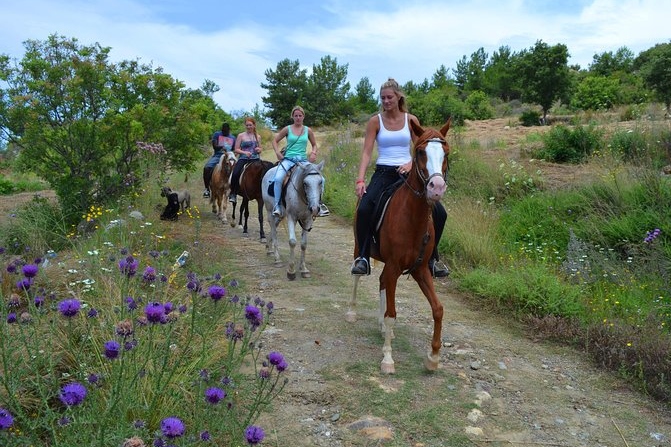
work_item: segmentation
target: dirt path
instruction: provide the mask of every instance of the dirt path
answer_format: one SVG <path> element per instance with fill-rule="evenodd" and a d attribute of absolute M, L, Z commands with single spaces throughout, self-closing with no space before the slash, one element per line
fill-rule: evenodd
<path fill-rule="evenodd" d="M 250 216 L 250 238 L 242 238 L 241 231 L 215 222 L 212 214 L 204 217 L 203 230 L 224 238 L 235 251 L 251 294 L 274 302 L 277 310 L 273 324 L 263 336 L 268 348 L 282 352 L 290 362 L 287 387 L 272 412 L 259 421 L 268 434 L 264 445 L 278 446 L 578 446 L 639 447 L 671 445 L 671 418 L 668 409 L 628 389 L 617 377 L 596 370 L 579 352 L 529 340 L 515 323 L 480 311 L 476 302 L 455 292 L 450 280 L 435 282 L 445 309 L 440 369 L 432 374 L 425 373 L 420 359 L 429 345 L 432 321 L 428 304 L 413 281 L 400 278 L 398 292 L 398 317 L 394 350 L 397 374 L 388 377 L 380 374 L 382 338 L 377 321 L 377 279 L 382 265 L 373 266 L 373 275 L 361 281 L 357 323 L 347 323 L 344 318 L 353 283 L 349 274 L 352 244 L 352 228 L 333 216 L 318 219 L 311 233 L 307 259 L 313 278 L 287 281 L 284 267 L 275 267 L 258 238 L 258 222 Z M 280 229 L 280 245 L 284 261 L 289 253 L 285 226 Z M 395 402 L 400 410 L 385 410 L 370 398 Z M 412 422 L 427 408 L 431 409 L 424 428 L 421 420 Z"/>

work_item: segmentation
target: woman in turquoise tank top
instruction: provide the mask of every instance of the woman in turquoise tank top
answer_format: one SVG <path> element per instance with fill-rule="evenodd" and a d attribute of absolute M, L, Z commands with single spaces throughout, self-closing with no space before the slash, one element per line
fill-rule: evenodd
<path fill-rule="evenodd" d="M 313 130 L 303 124 L 305 113 L 302 107 L 296 105 L 290 113 L 294 123 L 281 129 L 272 141 L 273 147 L 279 162 L 273 181 L 274 197 L 274 204 L 273 215 L 281 217 L 283 213 L 280 203 L 280 199 L 282 184 L 287 172 L 297 163 L 308 161 L 312 163 L 316 162 L 317 152 L 317 145 Z M 278 142 L 285 138 L 287 141 L 286 149 L 283 154 L 278 148 Z M 328 210 L 322 203 L 320 212 L 320 216 L 328 215 Z M 311 145 L 312 151 L 307 155 L 307 149 L 308 141 Z"/>

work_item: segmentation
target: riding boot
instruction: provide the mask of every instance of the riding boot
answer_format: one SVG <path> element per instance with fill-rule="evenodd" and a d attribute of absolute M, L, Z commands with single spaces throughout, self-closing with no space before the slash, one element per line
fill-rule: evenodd
<path fill-rule="evenodd" d="M 370 275 L 371 272 L 370 265 L 368 258 L 364 257 L 357 257 L 351 267 L 351 275 Z"/>
<path fill-rule="evenodd" d="M 442 278 L 446 277 L 450 274 L 450 270 L 444 263 L 439 260 L 437 252 L 434 251 L 431 258 L 430 258 L 428 266 L 433 278 Z"/>

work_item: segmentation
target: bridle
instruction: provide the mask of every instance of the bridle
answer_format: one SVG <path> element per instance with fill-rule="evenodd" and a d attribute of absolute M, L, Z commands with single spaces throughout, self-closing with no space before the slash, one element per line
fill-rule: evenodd
<path fill-rule="evenodd" d="M 425 195 L 427 186 L 433 177 L 439 176 L 445 179 L 446 172 L 436 173 L 430 175 L 426 178 L 416 162 L 417 161 L 413 161 L 413 166 L 418 176 L 423 184 L 423 188 L 421 191 L 417 190 L 410 185 L 408 181 L 409 180 L 409 176 L 403 180 L 405 184 L 416 196 L 421 197 Z M 446 140 L 442 138 L 437 137 L 433 137 L 425 140 L 426 145 L 424 147 L 429 143 L 434 142 L 440 143 L 441 145 L 446 144 Z M 416 147 L 415 152 L 415 159 L 417 158 L 417 154 L 419 151 Z M 422 151 L 427 152 L 423 148 Z"/>

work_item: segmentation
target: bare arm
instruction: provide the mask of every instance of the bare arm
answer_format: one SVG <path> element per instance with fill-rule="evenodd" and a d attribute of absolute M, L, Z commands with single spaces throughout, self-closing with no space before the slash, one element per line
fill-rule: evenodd
<path fill-rule="evenodd" d="M 281 161 L 284 157 L 281 153 L 278 148 L 278 143 L 288 135 L 288 128 L 285 126 L 278 132 L 272 142 L 273 149 L 276 155 L 278 160 Z"/>
<path fill-rule="evenodd" d="M 316 161 L 317 155 L 317 146 L 316 139 L 313 132 L 311 128 L 308 128 L 308 138 L 311 144 L 312 150 L 308 156 L 308 160 L 313 163 Z"/>
<path fill-rule="evenodd" d="M 366 131 L 364 141 L 362 154 L 359 166 L 355 187 L 356 193 L 358 197 L 362 197 L 366 191 L 365 182 L 365 176 L 367 168 L 370 163 L 375 142 L 379 129 L 379 121 L 377 115 L 375 115 L 369 119 L 366 127 Z"/>

